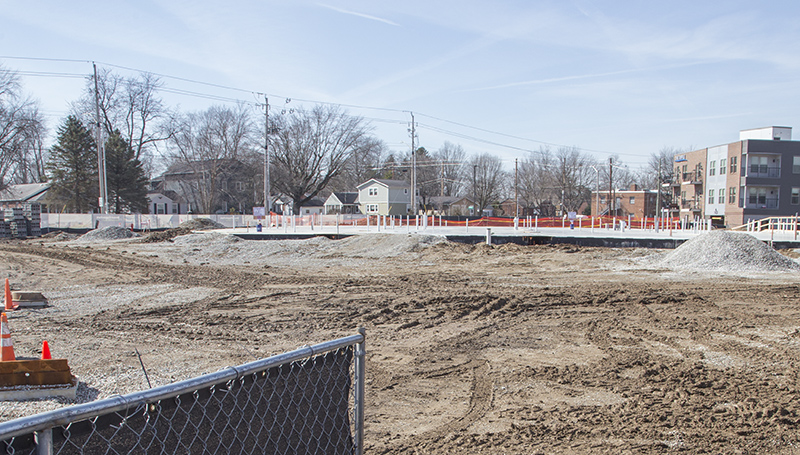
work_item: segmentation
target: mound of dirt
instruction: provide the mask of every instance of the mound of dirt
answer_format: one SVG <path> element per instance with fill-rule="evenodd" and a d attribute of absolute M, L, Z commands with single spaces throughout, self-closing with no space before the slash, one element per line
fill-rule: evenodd
<path fill-rule="evenodd" d="M 117 226 L 108 226 L 103 228 L 92 230 L 77 239 L 77 241 L 84 242 L 94 242 L 119 240 L 140 237 L 140 235 L 126 228 Z"/>
<path fill-rule="evenodd" d="M 763 242 L 748 234 L 725 231 L 714 231 L 697 236 L 687 241 L 673 251 L 665 255 L 657 262 L 658 266 L 675 269 L 702 270 L 708 270 L 728 272 L 760 272 L 793 271 L 800 270 L 800 264 L 779 253 Z"/>
<path fill-rule="evenodd" d="M 223 229 L 227 226 L 225 226 L 208 218 L 197 218 L 188 220 L 181 223 L 177 228 L 182 228 L 190 230 L 200 230 L 219 229 Z"/>

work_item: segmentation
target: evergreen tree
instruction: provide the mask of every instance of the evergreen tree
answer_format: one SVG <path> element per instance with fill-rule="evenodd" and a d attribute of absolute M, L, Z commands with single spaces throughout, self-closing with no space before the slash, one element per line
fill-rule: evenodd
<path fill-rule="evenodd" d="M 135 151 L 121 135 L 120 130 L 114 130 L 105 143 L 106 167 L 106 176 L 110 209 L 115 213 L 145 212 L 147 208 L 147 180 L 142 164 L 136 157 Z"/>
<path fill-rule="evenodd" d="M 69 116 L 58 130 L 57 144 L 52 147 L 49 160 L 47 164 L 47 170 L 51 178 L 51 185 L 48 196 L 50 203 L 58 207 L 62 207 L 69 212 L 84 213 L 96 208 L 99 192 L 96 149 L 96 144 L 89 130 L 74 116 Z"/>

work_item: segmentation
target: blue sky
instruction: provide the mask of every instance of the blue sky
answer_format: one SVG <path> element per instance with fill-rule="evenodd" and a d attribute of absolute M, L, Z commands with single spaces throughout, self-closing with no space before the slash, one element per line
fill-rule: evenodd
<path fill-rule="evenodd" d="M 94 61 L 128 75 L 128 68 L 162 74 L 167 88 L 255 103 L 269 94 L 272 115 L 317 102 L 340 104 L 372 121 L 376 133 L 395 151 L 409 150 L 409 110 L 417 115 L 419 144 L 435 151 L 446 141 L 461 144 L 469 154 L 488 152 L 502 157 L 507 166 L 544 143 L 580 147 L 603 159 L 613 153 L 634 168 L 662 147 L 699 148 L 738 140 L 738 130 L 773 125 L 794 127 L 800 139 L 800 111 L 794 104 L 799 91 L 800 3 L 785 0 L 759 4 L 751 1 L 700 2 L 696 1 L 423 1 L 387 2 L 365 1 L 230 1 L 226 2 L 146 0 L 124 2 L 0 1 L 0 64 L 21 72 L 25 90 L 39 100 L 53 130 L 78 96 Z M 219 101 L 165 92 L 164 101 L 187 111 L 202 110 Z M 235 90 L 193 83 L 189 80 L 239 89 Z M 31 60 L 11 57 L 76 61 Z"/>

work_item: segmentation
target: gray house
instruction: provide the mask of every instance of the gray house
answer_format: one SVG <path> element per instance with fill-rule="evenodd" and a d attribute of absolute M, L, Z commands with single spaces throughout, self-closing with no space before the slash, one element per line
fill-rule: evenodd
<path fill-rule="evenodd" d="M 404 181 L 396 180 L 375 179 L 373 178 L 357 186 L 358 192 L 358 202 L 361 212 L 368 215 L 407 215 L 411 209 L 411 192 L 409 183 Z"/>

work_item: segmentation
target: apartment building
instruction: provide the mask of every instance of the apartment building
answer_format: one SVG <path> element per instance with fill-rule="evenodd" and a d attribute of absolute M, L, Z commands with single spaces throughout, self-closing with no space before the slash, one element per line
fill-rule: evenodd
<path fill-rule="evenodd" d="M 791 141 L 791 128 L 774 126 L 740 131 L 739 141 L 676 155 L 674 160 L 675 172 L 671 184 L 674 204 L 672 208 L 673 214 L 688 222 L 698 219 L 711 220 L 717 225 L 731 227 L 740 225 L 752 220 L 768 217 L 795 215 L 800 209 L 800 141 Z"/>

